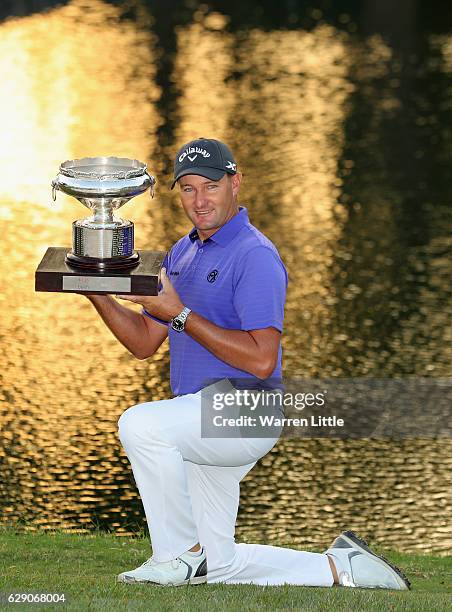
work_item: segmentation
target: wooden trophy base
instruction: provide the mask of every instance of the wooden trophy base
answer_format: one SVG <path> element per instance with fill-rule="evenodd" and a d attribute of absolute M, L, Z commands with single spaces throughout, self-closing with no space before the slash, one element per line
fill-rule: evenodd
<path fill-rule="evenodd" d="M 66 254 L 71 250 L 67 247 L 49 247 L 35 272 L 35 291 L 98 294 L 158 295 L 158 290 L 160 269 L 166 252 L 142 250 L 138 252 L 140 256 L 140 262 L 134 268 L 122 269 L 112 269 L 101 271 L 93 269 L 77 268 L 65 262 Z"/>

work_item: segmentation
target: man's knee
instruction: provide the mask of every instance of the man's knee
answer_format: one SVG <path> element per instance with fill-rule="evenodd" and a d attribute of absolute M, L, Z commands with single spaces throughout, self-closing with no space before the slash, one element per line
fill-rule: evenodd
<path fill-rule="evenodd" d="M 125 410 L 118 420 L 118 435 L 123 445 L 128 443 L 137 441 L 144 438 L 148 440 L 152 438 L 154 434 L 158 431 L 158 418 L 155 410 L 152 409 L 152 404 L 137 404 Z"/>
<path fill-rule="evenodd" d="M 132 434 L 133 436 L 136 428 L 136 420 L 134 416 L 134 410 L 137 406 L 132 406 L 123 412 L 119 418 L 118 423 L 118 435 L 122 443 Z"/>

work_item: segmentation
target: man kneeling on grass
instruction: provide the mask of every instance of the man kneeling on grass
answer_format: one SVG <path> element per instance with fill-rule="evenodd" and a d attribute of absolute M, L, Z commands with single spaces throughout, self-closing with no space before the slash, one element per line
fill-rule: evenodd
<path fill-rule="evenodd" d="M 266 545 L 235 543 L 234 534 L 239 501 L 239 482 L 275 444 L 279 437 L 243 438 L 201 438 L 201 393 L 208 380 L 241 379 L 249 389 L 277 389 L 281 379 L 281 338 L 287 282 L 287 272 L 274 244 L 249 221 L 247 210 L 237 202 L 242 177 L 230 149 L 218 140 L 200 138 L 183 146 L 176 156 L 173 188 L 177 182 L 183 209 L 195 227 L 172 247 L 164 261 L 161 278 L 162 288 L 157 297 L 118 296 L 144 306 L 141 314 L 121 305 L 111 296 L 94 295 L 88 296 L 104 321 L 121 343 L 141 360 L 152 356 L 168 336 L 170 349 L 172 399 L 143 403 L 127 409 L 119 420 L 119 436 L 130 461 L 144 507 L 154 554 L 138 568 L 119 574 L 118 581 L 129 583 L 146 582 L 167 585 L 208 583 L 327 586 L 408 589 L 409 583 L 400 570 L 370 550 L 364 541 L 350 531 L 343 532 L 325 553 L 313 553 Z"/>

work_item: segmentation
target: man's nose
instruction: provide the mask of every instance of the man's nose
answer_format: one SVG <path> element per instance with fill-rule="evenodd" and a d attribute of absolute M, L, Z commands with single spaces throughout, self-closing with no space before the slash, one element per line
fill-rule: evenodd
<path fill-rule="evenodd" d="M 195 202 L 196 208 L 201 208 L 201 207 L 206 205 L 207 201 L 206 193 L 200 190 L 199 189 L 196 193 Z"/>

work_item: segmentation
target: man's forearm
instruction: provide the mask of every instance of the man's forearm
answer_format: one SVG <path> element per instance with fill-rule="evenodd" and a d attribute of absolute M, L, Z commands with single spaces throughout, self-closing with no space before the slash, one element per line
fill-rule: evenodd
<path fill-rule="evenodd" d="M 107 326 L 118 340 L 136 357 L 141 358 L 145 356 L 149 356 L 149 332 L 141 314 L 121 305 L 111 295 L 89 295 L 89 299 Z"/>
<path fill-rule="evenodd" d="M 264 352 L 249 332 L 241 330 L 233 330 L 220 327 L 193 311 L 188 316 L 185 326 L 185 332 L 215 355 L 215 356 L 236 368 L 246 371 L 260 378 L 267 378 L 273 370 L 274 366 L 266 357 Z"/>
<path fill-rule="evenodd" d="M 219 359 L 236 368 L 252 374 L 262 379 L 269 377 L 276 366 L 280 342 L 280 331 L 272 326 L 248 331 L 236 329 L 226 329 L 215 324 L 192 310 L 185 322 L 185 332 Z M 153 316 L 168 322 L 182 312 L 184 304 L 172 285 L 166 274 L 166 270 L 162 267 L 161 276 L 162 288 L 157 296 L 145 296 L 119 295 L 120 298 L 140 304 Z M 160 333 L 160 344 L 168 333 L 168 327 L 155 323 L 160 329 L 164 326 L 164 331 Z M 156 329 L 152 335 L 158 336 L 160 330 Z M 151 341 L 151 350 L 148 355 L 153 354 Z"/>

